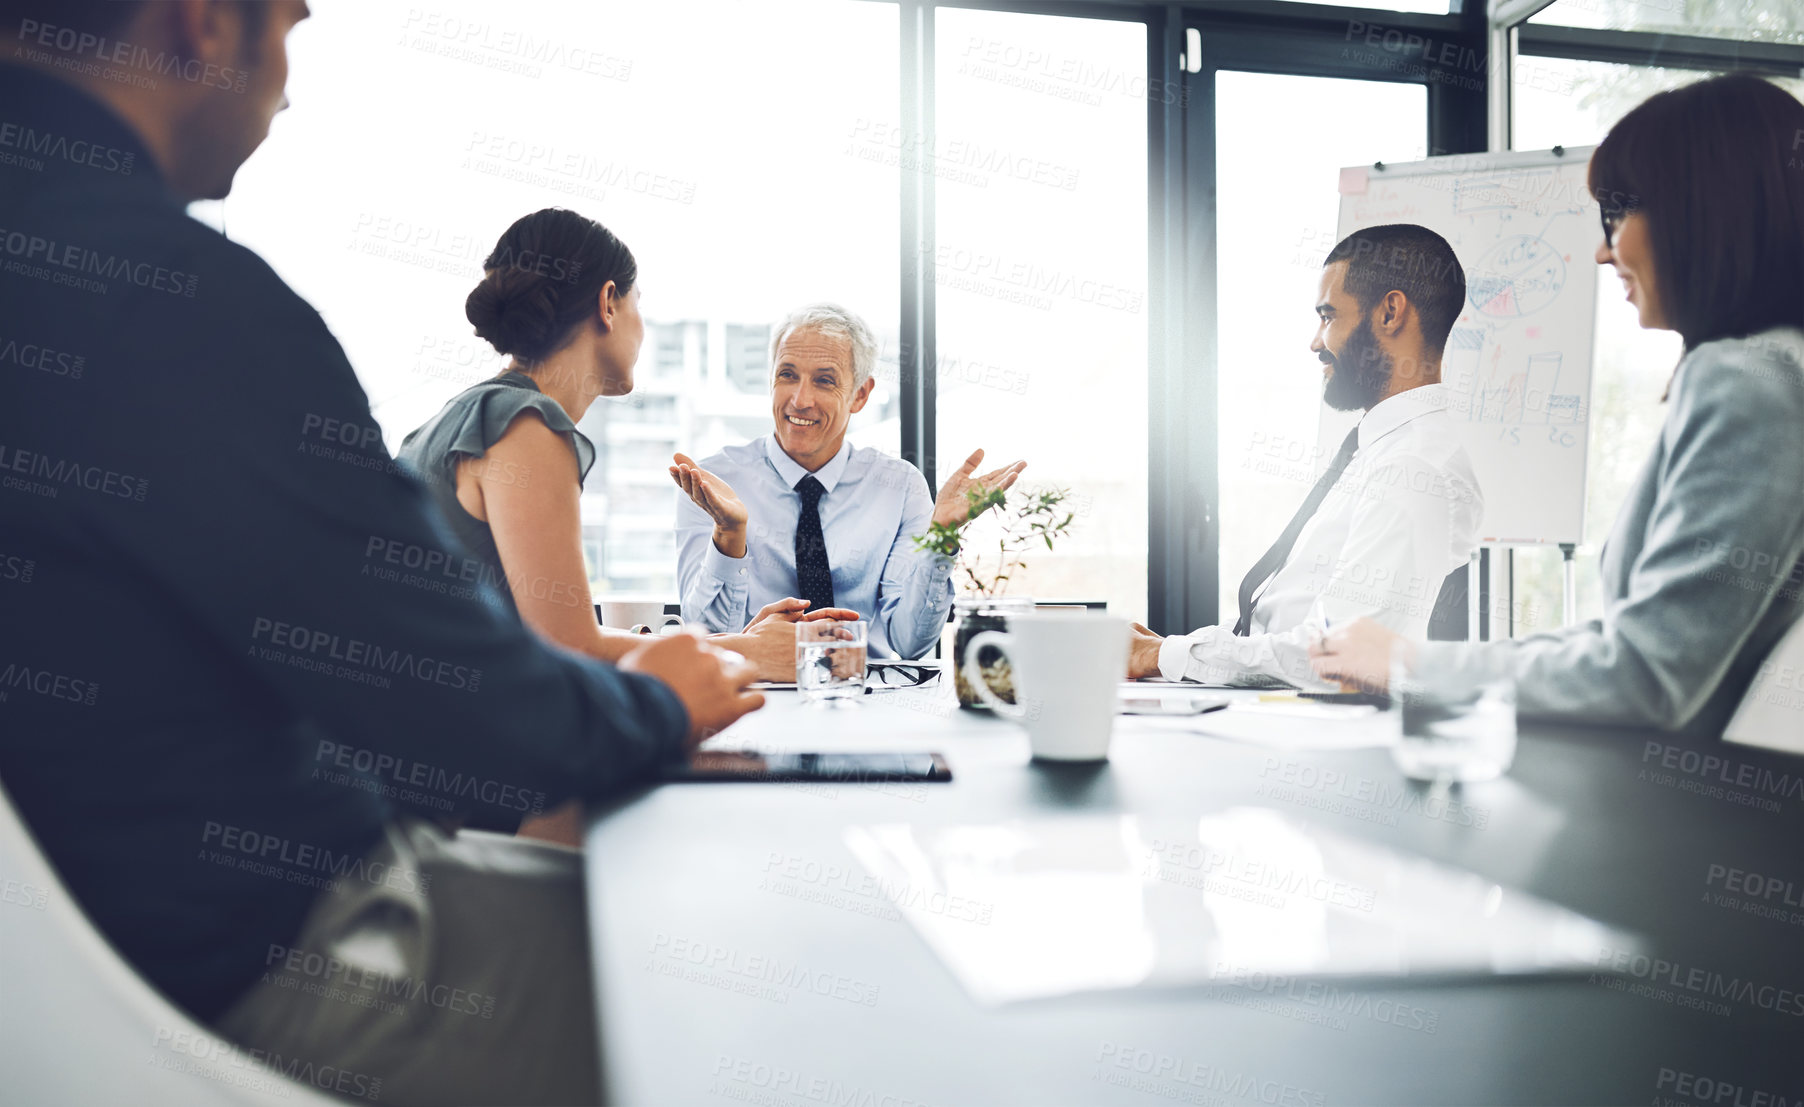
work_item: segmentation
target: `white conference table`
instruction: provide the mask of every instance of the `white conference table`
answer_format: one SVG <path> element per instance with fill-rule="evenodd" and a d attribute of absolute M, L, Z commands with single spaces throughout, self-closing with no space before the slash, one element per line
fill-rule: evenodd
<path fill-rule="evenodd" d="M 1016 725 L 951 705 L 947 689 L 869 694 L 857 709 L 823 711 L 784 691 L 710 744 L 789 750 L 942 751 L 955 774 L 949 785 L 684 784 L 650 788 L 591 811 L 586 840 L 588 901 L 608 1102 L 812 1104 L 1264 1103 L 1294 1107 L 1347 1103 L 1649 1103 L 1709 1081 L 1794 1097 L 1804 1088 L 1804 1020 L 1752 998 L 1804 990 L 1804 926 L 1710 902 L 1712 866 L 1796 877 L 1804 798 L 1774 780 L 1796 780 L 1804 763 L 1760 752 L 1642 732 L 1524 727 L 1515 766 L 1506 778 L 1461 790 L 1464 818 L 1431 817 L 1383 751 L 1289 752 L 1137 724 L 1120 725 L 1106 765 L 1034 763 Z M 952 826 L 1068 813 L 1190 818 L 1246 804 L 1274 807 L 1293 819 L 1453 865 L 1646 936 L 1681 979 L 1756 982 L 1760 988 L 1706 1009 L 1682 986 L 1619 990 L 1600 978 L 1371 987 L 1353 1009 L 1327 1010 L 1303 993 L 1246 997 L 1205 990 L 1092 994 L 994 1007 L 976 1005 L 902 916 L 859 887 L 864 871 L 843 842 L 847 825 L 892 822 Z M 1751 769 L 1778 811 L 1729 801 L 1660 768 L 1663 758 L 1692 763 L 1710 753 Z M 757 959 L 772 959 L 835 985 L 826 990 L 758 982 Z M 1329 769 L 1362 788 L 1273 788 L 1278 780 L 1321 779 Z M 682 972 L 699 947 L 726 973 Z M 1374 1015 L 1408 1008 L 1409 1020 Z"/>

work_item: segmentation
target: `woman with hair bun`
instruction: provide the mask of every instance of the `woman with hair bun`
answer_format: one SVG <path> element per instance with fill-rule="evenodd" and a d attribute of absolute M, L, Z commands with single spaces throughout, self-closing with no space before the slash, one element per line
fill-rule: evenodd
<path fill-rule="evenodd" d="M 1595 260 L 1614 269 L 1644 328 L 1676 331 L 1685 349 L 1668 386 L 1666 417 L 1659 440 L 1618 516 L 1599 563 L 1606 608 L 1602 619 L 1540 635 L 1488 643 L 1412 643 L 1365 619 L 1339 629 L 1315 650 L 1317 675 L 1383 689 L 1394 648 L 1407 666 L 1422 661 L 1514 676 L 1523 715 L 1597 724 L 1649 726 L 1704 735 L 1720 734 L 1767 656 L 1804 613 L 1804 156 L 1804 104 L 1767 80 L 1731 74 L 1659 94 L 1634 109 L 1611 129 L 1590 160 L 1588 189 L 1600 205 L 1603 235 Z"/>
<path fill-rule="evenodd" d="M 635 257 L 622 241 L 604 226 L 573 211 L 549 207 L 521 218 L 507 229 L 483 263 L 484 277 L 466 299 L 465 311 L 477 334 L 511 360 L 505 371 L 454 396 L 437 415 L 406 438 L 398 456 L 426 481 L 451 527 L 502 599 L 540 636 L 576 651 L 614 662 L 645 642 L 642 637 L 601 627 L 594 615 L 580 541 L 579 491 L 594 458 L 594 447 L 576 426 L 597 397 L 628 395 L 644 334 Z M 768 679 L 794 679 L 794 627 L 807 603 L 790 600 L 768 605 L 742 634 L 715 635 L 711 641 L 744 654 Z M 806 617 L 857 618 L 851 611 L 810 612 Z"/>

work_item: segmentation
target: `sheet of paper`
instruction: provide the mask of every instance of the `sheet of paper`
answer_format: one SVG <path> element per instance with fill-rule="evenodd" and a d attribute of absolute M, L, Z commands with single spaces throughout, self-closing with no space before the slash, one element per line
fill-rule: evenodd
<path fill-rule="evenodd" d="M 882 889 L 976 1002 L 997 1004 L 1101 990 L 1202 987 L 1242 1003 L 1335 995 L 1335 1004 L 1373 1005 L 1386 982 L 1576 974 L 1601 971 L 1600 961 L 1641 951 L 1640 939 L 1533 896 L 1419 857 L 1334 834 L 1269 809 L 1248 806 L 1182 821 L 1123 816 L 1072 817 L 944 827 L 891 824 L 848 827 L 844 840 Z"/>

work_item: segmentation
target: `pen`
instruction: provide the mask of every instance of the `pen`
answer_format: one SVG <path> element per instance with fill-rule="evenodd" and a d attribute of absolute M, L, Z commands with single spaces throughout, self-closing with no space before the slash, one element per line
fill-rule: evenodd
<path fill-rule="evenodd" d="M 1324 610 L 1322 610 L 1319 629 L 1311 626 L 1311 649 L 1320 648 L 1325 642 L 1326 636 L 1331 627 L 1331 621 Z M 1317 607 L 1321 606 L 1318 599 Z"/>

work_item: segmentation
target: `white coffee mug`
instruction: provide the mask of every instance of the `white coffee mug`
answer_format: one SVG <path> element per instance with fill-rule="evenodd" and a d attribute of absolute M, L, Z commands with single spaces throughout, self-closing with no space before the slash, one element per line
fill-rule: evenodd
<path fill-rule="evenodd" d="M 1008 617 L 1008 632 L 984 631 L 971 637 L 965 647 L 964 677 L 980 698 L 998 713 L 1026 727 L 1034 757 L 1062 761 L 1090 761 L 1107 759 L 1115 713 L 1118 683 L 1126 677 L 1129 626 L 1125 619 L 1099 612 L 1037 611 Z M 1010 660 L 1016 704 L 1006 704 L 988 688 L 977 660 L 987 646 L 1000 650 Z"/>
<path fill-rule="evenodd" d="M 665 603 L 658 599 L 626 599 L 615 598 L 599 600 L 602 625 L 615 629 L 649 633 L 661 633 L 667 626 L 683 626 L 683 619 L 677 615 L 666 615 L 664 611 Z"/>

